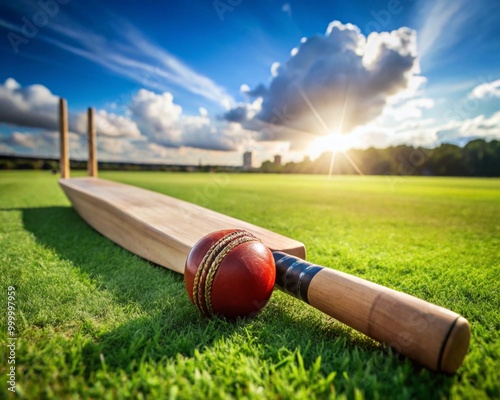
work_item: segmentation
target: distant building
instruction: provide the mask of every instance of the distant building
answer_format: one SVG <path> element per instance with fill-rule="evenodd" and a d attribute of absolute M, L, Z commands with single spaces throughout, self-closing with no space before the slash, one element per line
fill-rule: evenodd
<path fill-rule="evenodd" d="M 277 166 L 281 166 L 282 162 L 282 159 L 281 155 L 275 155 L 274 158 L 274 165 Z"/>
<path fill-rule="evenodd" d="M 243 154 L 243 169 L 246 170 L 250 170 L 252 167 L 252 152 L 248 151 Z"/>

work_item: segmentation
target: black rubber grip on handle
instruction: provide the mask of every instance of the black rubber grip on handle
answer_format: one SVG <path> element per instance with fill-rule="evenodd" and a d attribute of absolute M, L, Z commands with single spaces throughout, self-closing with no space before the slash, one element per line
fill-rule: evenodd
<path fill-rule="evenodd" d="M 323 269 L 323 267 L 318 266 L 296 257 L 281 252 L 275 251 L 273 254 L 276 266 L 276 276 L 275 287 L 287 293 L 308 303 L 308 291 L 310 282 L 317 273 Z"/>

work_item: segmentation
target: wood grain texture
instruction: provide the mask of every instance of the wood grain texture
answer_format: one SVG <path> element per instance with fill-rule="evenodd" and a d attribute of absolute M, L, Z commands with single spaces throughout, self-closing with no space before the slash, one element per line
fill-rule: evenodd
<path fill-rule="evenodd" d="M 97 159 L 96 154 L 96 133 L 94 119 L 94 108 L 88 108 L 88 155 L 87 172 L 88 176 L 93 177 L 97 177 L 98 175 Z"/>
<path fill-rule="evenodd" d="M 68 127 L 67 110 L 67 104 L 65 99 L 61 98 L 59 100 L 59 122 L 60 144 L 60 168 L 61 178 L 70 178 L 69 157 Z"/>
<path fill-rule="evenodd" d="M 59 184 L 79 214 L 94 228 L 102 234 L 126 249 L 142 257 L 176 272 L 183 273 L 185 261 L 190 250 L 199 239 L 211 232 L 223 229 L 245 229 L 259 238 L 272 250 L 279 250 L 305 259 L 305 248 L 302 243 L 259 227 L 190 203 L 161 194 L 132 186 L 95 178 L 59 179 Z"/>
<path fill-rule="evenodd" d="M 399 352 L 409 357 L 432 370 L 453 373 L 460 365 L 468 349 L 470 338 L 470 329 L 467 321 L 454 312 L 414 297 L 338 271 L 325 268 L 313 277 L 309 285 L 308 294 L 309 304 L 342 322 L 376 340 L 388 344 Z"/>

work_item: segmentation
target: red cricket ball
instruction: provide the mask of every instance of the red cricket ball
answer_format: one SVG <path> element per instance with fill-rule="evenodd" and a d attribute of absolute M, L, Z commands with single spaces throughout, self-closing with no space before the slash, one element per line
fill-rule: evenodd
<path fill-rule="evenodd" d="M 184 276 L 187 291 L 192 302 L 207 316 L 218 315 L 229 318 L 244 317 L 256 314 L 266 305 L 272 293 L 275 281 L 276 270 L 272 253 L 261 241 L 251 234 L 243 230 L 232 229 L 217 231 L 209 234 L 199 240 L 191 250 L 186 261 Z"/>

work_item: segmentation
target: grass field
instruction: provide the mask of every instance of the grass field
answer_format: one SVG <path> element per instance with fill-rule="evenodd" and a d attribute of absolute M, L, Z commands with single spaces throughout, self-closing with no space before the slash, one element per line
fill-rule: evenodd
<path fill-rule="evenodd" d="M 182 276 L 151 264 L 123 250 L 91 229 L 78 217 L 57 185 L 57 177 L 45 172 L 1 172 L 0 177 L 0 255 L 1 307 L 0 398 L 11 398 L 6 388 L 7 355 L 6 344 L 7 286 L 16 287 L 17 316 L 16 381 L 20 398 L 250 398 L 310 399 L 319 398 L 391 399 L 500 398 L 500 179 L 346 177 L 251 175 L 141 173 L 102 173 L 101 177 L 141 186 L 191 201 L 298 239 L 307 245 L 309 260 L 397 289 L 454 310 L 471 321 L 472 345 L 463 365 L 454 376 L 432 373 L 282 292 L 275 292 L 265 310 L 255 318 L 232 323 L 202 318 L 187 297 Z"/>

